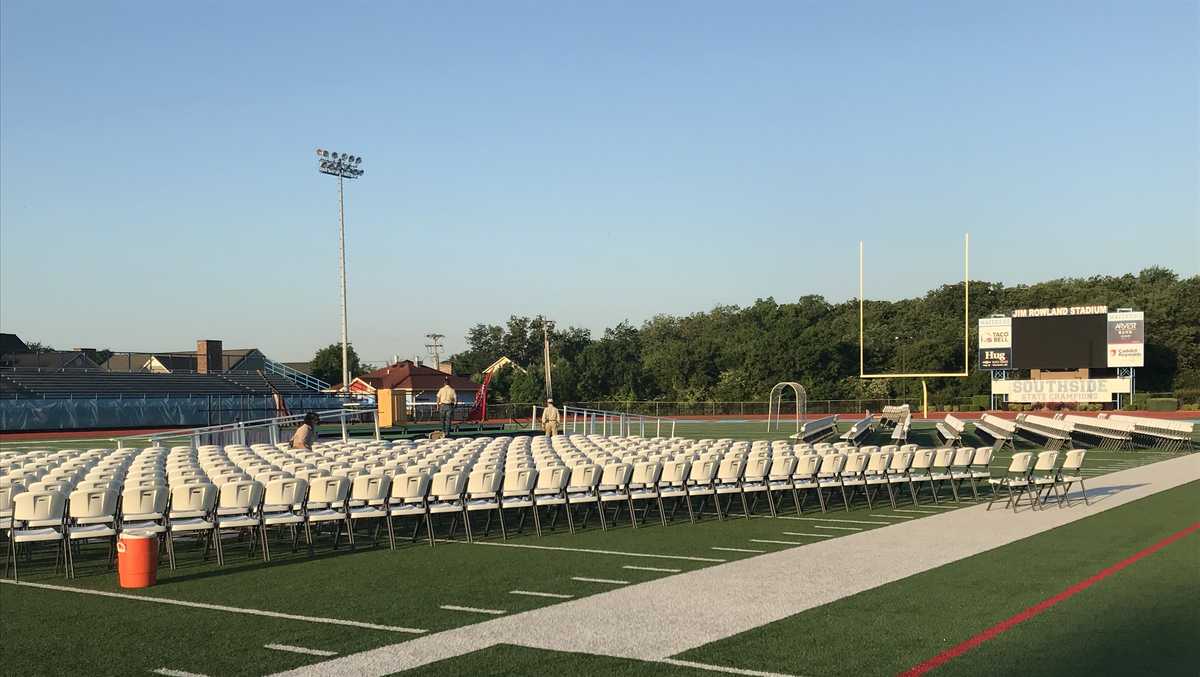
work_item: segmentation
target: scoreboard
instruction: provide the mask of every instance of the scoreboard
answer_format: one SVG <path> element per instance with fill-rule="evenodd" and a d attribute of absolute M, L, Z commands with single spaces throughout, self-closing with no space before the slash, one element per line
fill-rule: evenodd
<path fill-rule="evenodd" d="M 1135 311 L 1108 312 L 1106 306 L 1079 306 L 1066 308 L 1045 308 L 1014 311 L 1011 317 L 999 316 L 979 319 L 979 365 L 981 369 L 1065 369 L 1131 367 L 1142 367 L 1144 362 L 1144 313 Z"/>

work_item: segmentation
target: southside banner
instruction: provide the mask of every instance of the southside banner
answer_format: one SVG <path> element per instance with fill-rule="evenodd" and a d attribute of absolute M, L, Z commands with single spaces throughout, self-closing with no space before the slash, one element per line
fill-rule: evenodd
<path fill-rule="evenodd" d="M 1010 369 L 1012 362 L 1012 328 L 1011 317 L 993 317 L 979 319 L 978 347 L 979 368 L 984 369 Z"/>
<path fill-rule="evenodd" d="M 1112 367 L 1144 367 L 1144 313 L 1140 311 L 1126 311 L 1107 313 L 1107 366 Z"/>
<path fill-rule="evenodd" d="M 1116 394 L 1129 394 L 1133 385 L 1131 379 L 1120 378 L 1118 379 L 1074 379 L 1052 380 L 1004 380 L 992 381 L 992 393 L 1007 395 L 1009 402 L 1030 403 L 1065 402 L 1110 402 Z"/>

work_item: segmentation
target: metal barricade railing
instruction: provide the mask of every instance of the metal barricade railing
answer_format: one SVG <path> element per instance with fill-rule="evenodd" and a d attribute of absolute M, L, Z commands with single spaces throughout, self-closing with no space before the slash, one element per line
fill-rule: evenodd
<path fill-rule="evenodd" d="M 140 444 L 148 446 L 163 446 L 171 440 L 185 441 L 192 446 L 237 444 L 248 445 L 257 443 L 276 444 L 287 441 L 285 429 L 297 427 L 303 423 L 305 413 L 286 416 L 246 421 L 227 424 L 111 438 L 118 448 Z M 339 426 L 342 441 L 349 440 L 351 425 L 369 423 L 373 424 L 373 437 L 380 440 L 380 430 L 376 409 L 339 409 L 316 412 L 324 425 L 335 421 Z"/>
<path fill-rule="evenodd" d="M 662 417 L 641 414 L 584 408 L 564 405 L 560 411 L 561 430 L 565 432 L 584 434 L 597 434 L 605 436 L 636 436 L 645 437 L 649 431 L 656 437 L 664 437 L 664 429 L 669 428 L 669 436 L 673 438 L 676 433 L 676 420 Z M 539 425 L 538 406 L 534 404 L 530 421 L 530 430 L 537 430 Z"/>

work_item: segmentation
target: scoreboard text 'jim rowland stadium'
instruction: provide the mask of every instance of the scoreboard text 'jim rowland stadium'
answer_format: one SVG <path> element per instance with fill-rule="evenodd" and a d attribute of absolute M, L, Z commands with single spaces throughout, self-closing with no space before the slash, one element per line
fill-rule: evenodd
<path fill-rule="evenodd" d="M 1107 306 L 1101 305 L 1090 305 L 1088 306 L 1078 306 L 1054 308 L 1022 309 L 1017 309 L 1012 311 L 1012 317 L 1044 317 L 1078 315 L 1107 314 L 1108 310 Z"/>

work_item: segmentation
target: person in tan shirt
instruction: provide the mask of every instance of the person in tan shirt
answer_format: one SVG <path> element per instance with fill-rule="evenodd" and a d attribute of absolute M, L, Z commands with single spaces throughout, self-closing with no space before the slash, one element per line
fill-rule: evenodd
<path fill-rule="evenodd" d="M 438 390 L 436 399 L 442 426 L 442 432 L 448 435 L 450 431 L 453 414 L 457 399 L 456 391 L 450 384 L 448 377 L 444 379 L 444 385 Z"/>
<path fill-rule="evenodd" d="M 548 398 L 541 419 L 542 426 L 544 431 L 547 436 L 554 436 L 558 434 L 559 417 L 559 413 L 553 402 L 553 398 Z"/>
<path fill-rule="evenodd" d="M 310 412 L 305 415 L 302 425 L 297 429 L 292 438 L 290 445 L 292 449 L 306 449 L 311 450 L 317 439 L 317 433 L 316 429 L 319 422 L 319 417 L 315 412 Z"/>

